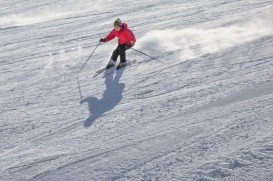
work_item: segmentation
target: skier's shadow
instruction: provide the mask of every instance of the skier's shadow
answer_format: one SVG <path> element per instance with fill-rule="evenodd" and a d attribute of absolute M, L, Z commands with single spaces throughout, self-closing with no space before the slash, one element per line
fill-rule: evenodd
<path fill-rule="evenodd" d="M 85 99 L 80 101 L 81 104 L 85 102 L 89 103 L 88 104 L 90 115 L 85 121 L 84 124 L 85 127 L 89 127 L 94 123 L 96 119 L 103 115 L 105 113 L 109 111 L 119 104 L 119 103 L 122 99 L 122 93 L 125 87 L 125 83 L 119 83 L 119 81 L 123 73 L 124 69 L 122 69 L 116 72 L 118 73 L 114 76 L 113 72 L 111 75 L 106 75 L 105 80 L 106 89 L 103 94 L 103 96 L 100 100 L 95 97 L 88 97 Z"/>

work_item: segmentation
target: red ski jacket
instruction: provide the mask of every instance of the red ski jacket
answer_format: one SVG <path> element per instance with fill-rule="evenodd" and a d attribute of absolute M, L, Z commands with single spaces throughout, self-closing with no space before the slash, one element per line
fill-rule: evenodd
<path fill-rule="evenodd" d="M 122 27 L 120 31 L 115 31 L 115 29 L 112 30 L 105 39 L 105 42 L 107 42 L 115 38 L 116 37 L 118 37 L 118 44 L 120 45 L 124 44 L 131 45 L 131 47 L 133 47 L 136 41 L 135 37 L 133 33 L 129 28 L 128 30 L 128 27 L 126 23 L 122 23 Z"/>

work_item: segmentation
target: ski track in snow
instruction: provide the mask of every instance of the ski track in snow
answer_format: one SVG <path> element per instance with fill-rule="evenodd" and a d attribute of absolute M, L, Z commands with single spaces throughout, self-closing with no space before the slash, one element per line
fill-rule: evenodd
<path fill-rule="evenodd" d="M 232 1 L 158 1 L 85 1 L 50 1 L 36 2 L 32 0 L 22 3 L 17 0 L 1 2 L 0 13 L 0 64 L 1 80 L 0 91 L 0 180 L 141 180 L 273 180 L 273 144 L 272 140 L 273 114 L 273 25 L 272 21 L 273 1 L 268 0 Z M 128 59 L 138 59 L 132 66 L 109 75 L 92 78 L 95 71 L 107 63 L 112 51 L 116 45 L 116 41 L 100 45 L 81 73 L 79 70 L 98 42 L 99 38 L 105 36 L 111 29 L 113 20 L 118 17 L 127 22 L 136 34 L 137 40 L 136 48 L 165 62 L 165 65 L 131 50 L 127 52 Z"/>

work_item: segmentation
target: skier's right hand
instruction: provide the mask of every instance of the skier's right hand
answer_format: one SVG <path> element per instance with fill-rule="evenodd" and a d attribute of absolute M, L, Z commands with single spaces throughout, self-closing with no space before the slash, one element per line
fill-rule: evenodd
<path fill-rule="evenodd" d="M 100 38 L 99 42 L 105 42 L 105 39 L 104 38 Z"/>

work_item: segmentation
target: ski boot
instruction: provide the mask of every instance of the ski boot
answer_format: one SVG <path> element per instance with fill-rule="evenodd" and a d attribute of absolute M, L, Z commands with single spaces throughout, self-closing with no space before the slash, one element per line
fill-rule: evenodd
<path fill-rule="evenodd" d="M 106 68 L 107 69 L 111 68 L 111 67 L 115 66 L 115 62 L 112 60 L 110 60 L 107 65 Z"/>
<path fill-rule="evenodd" d="M 126 66 L 128 64 L 125 62 L 120 62 L 117 67 L 116 70 L 117 68 L 117 70 L 122 68 Z"/>

